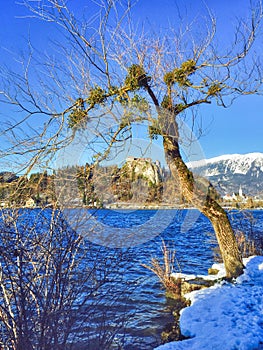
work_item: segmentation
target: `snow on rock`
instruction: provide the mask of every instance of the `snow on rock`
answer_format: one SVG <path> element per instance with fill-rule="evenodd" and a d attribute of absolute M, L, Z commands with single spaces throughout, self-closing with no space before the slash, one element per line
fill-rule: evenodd
<path fill-rule="evenodd" d="M 207 159 L 204 159 L 196 161 L 192 161 L 187 164 L 192 168 L 203 166 L 204 166 L 211 163 L 215 163 L 223 161 L 231 161 L 239 163 L 250 163 L 257 160 L 258 162 L 263 159 L 263 153 L 255 152 L 254 153 L 242 154 L 227 154 Z"/>
<path fill-rule="evenodd" d="M 195 170 L 197 167 L 201 171 L 202 175 L 207 177 L 219 175 L 225 173 L 231 172 L 233 174 L 243 174 L 243 175 L 247 174 L 250 169 L 254 167 L 263 168 L 263 153 L 249 153 L 247 154 L 230 154 L 216 157 L 208 159 L 198 160 L 200 161 L 194 161 L 187 163 L 190 168 Z"/>
<path fill-rule="evenodd" d="M 180 324 L 182 334 L 191 338 L 181 341 L 168 343 L 157 348 L 159 350 L 248 350 L 263 349 L 263 257 L 258 256 L 249 258 L 243 260 L 246 267 L 244 274 L 237 279 L 235 284 L 224 282 L 219 283 L 210 288 L 192 292 L 187 295 L 191 302 L 191 306 L 186 308 L 181 311 Z M 216 269 L 221 268 L 217 263 Z"/>

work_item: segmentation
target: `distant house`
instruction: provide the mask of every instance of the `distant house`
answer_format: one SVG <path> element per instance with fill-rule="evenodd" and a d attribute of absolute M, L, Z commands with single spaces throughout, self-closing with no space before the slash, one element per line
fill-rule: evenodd
<path fill-rule="evenodd" d="M 223 196 L 223 200 L 226 201 L 242 201 L 242 202 L 246 201 L 246 197 L 243 193 L 242 187 L 240 184 L 239 191 L 238 193 L 233 193 L 232 196 L 229 194 L 225 194 L 227 195 Z"/>
<path fill-rule="evenodd" d="M 31 208 L 36 206 L 35 200 L 33 198 L 29 198 L 29 200 L 28 198 L 25 204 L 25 207 Z"/>
<path fill-rule="evenodd" d="M 9 207 L 8 206 L 8 202 L 6 201 L 1 201 L 0 203 L 0 207 L 3 208 Z"/>
<path fill-rule="evenodd" d="M 229 194 L 227 194 L 223 196 L 223 200 L 225 201 L 229 201 L 233 200 L 233 194 L 232 196 Z"/>

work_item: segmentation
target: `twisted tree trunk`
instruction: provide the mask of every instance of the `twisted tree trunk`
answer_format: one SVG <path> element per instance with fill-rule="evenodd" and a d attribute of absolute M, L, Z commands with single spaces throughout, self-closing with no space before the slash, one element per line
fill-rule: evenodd
<path fill-rule="evenodd" d="M 239 251 L 234 233 L 226 213 L 222 207 L 213 199 L 208 189 L 205 190 L 196 183 L 192 172 L 188 169 L 181 156 L 179 148 L 178 139 L 176 136 L 171 136 L 171 129 L 163 138 L 163 144 L 167 162 L 173 176 L 175 178 L 179 180 L 183 196 L 190 203 L 206 216 L 212 224 L 215 232 L 226 271 L 226 276 L 229 278 L 234 278 L 242 274 L 244 267 L 241 255 Z"/>

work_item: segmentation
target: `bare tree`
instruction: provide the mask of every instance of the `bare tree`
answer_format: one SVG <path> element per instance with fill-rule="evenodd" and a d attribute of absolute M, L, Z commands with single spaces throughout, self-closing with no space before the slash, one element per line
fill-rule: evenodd
<path fill-rule="evenodd" d="M 11 135 L 2 154 L 13 158 L 17 152 L 24 159 L 25 167 L 28 173 L 37 164 L 48 161 L 56 151 L 64 147 L 73 141 L 79 129 L 93 129 L 94 137 L 100 138 L 104 142 L 101 152 L 89 145 L 94 154 L 94 164 L 106 159 L 112 146 L 131 137 L 133 124 L 140 122 L 148 125 L 149 138 L 161 137 L 167 162 L 174 177 L 179 179 L 184 198 L 208 217 L 214 228 L 228 277 L 235 277 L 241 274 L 244 267 L 227 214 L 210 194 L 209 188 L 205 188 L 197 182 L 183 160 L 180 149 L 181 142 L 179 116 L 187 113 L 198 106 L 211 104 L 213 100 L 218 106 L 227 107 L 239 96 L 258 93 L 262 82 L 260 62 L 258 56 L 253 50 L 257 34 L 260 30 L 263 12 L 261 2 L 256 2 L 251 10 L 250 18 L 244 21 L 240 18 L 234 32 L 233 41 L 228 45 L 216 45 L 216 21 L 209 11 L 205 25 L 201 26 L 201 33 L 190 26 L 177 28 L 158 36 L 138 32 L 131 21 L 132 5 L 129 1 L 125 4 L 117 1 L 105 1 L 96 2 L 97 12 L 89 13 L 86 19 L 78 20 L 64 0 L 51 0 L 36 2 L 23 0 L 22 4 L 28 8 L 32 15 L 59 28 L 64 34 L 63 40 L 56 44 L 59 49 L 59 53 L 34 58 L 34 51 L 31 44 L 28 59 L 22 62 L 23 74 L 7 72 L 3 75 L 2 92 L 2 102 L 11 104 L 21 112 L 21 119 L 1 127 L 5 135 Z M 41 118 L 42 128 L 36 133 L 24 125 L 33 118 Z M 72 129 L 72 133 L 65 136 L 66 128 Z M 100 114 L 100 106 L 108 110 Z M 34 83 L 38 78 L 38 88 Z M 150 107 L 151 103 L 154 107 L 154 111 Z"/>
<path fill-rule="evenodd" d="M 109 309 L 125 291 L 118 290 L 115 282 L 111 283 L 112 275 L 121 268 L 125 252 L 111 251 L 112 255 L 106 254 L 84 242 L 83 238 L 69 227 L 62 214 L 59 210 L 29 210 L 7 209 L 2 212 L 0 223 L 0 240 L 1 244 L 0 255 L 0 296 L 1 300 L 0 311 L 0 346 L 6 349 L 70 349 L 85 344 L 87 349 L 100 348 L 107 349 L 111 347 L 114 342 L 116 347 L 115 335 L 126 327 L 127 314 L 109 316 L 100 306 L 107 300 Z M 96 323 L 96 331 L 90 326 Z M 115 317 L 116 326 L 112 325 Z M 85 336 L 82 334 L 85 328 Z"/>

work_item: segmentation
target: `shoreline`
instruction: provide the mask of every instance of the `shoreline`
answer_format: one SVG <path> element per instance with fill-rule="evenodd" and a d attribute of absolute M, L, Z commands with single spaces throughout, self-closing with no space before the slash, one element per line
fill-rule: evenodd
<path fill-rule="evenodd" d="M 104 210 L 158 210 L 199 210 L 198 208 L 192 207 L 183 206 L 161 205 L 163 206 L 157 205 L 106 205 L 108 206 L 98 207 L 81 206 L 71 207 L 67 207 L 64 209 L 77 209 Z M 44 207 L 39 206 L 31 207 L 22 206 L 20 207 L 1 207 L 0 210 L 11 209 L 29 209 L 33 210 L 36 209 L 52 209 L 52 206 L 42 206 Z M 237 211 L 250 211 L 263 210 L 263 207 L 251 208 L 244 208 L 228 207 L 222 206 L 222 208 L 226 211 L 234 210 Z M 58 206 L 56 209 L 60 209 Z"/>
<path fill-rule="evenodd" d="M 150 205 L 130 204 L 125 204 L 121 203 L 119 204 L 107 205 L 101 208 L 97 208 L 95 207 L 89 209 L 107 209 L 112 210 L 116 209 L 123 210 L 176 210 L 174 209 L 181 210 L 187 210 L 185 209 L 194 210 L 200 210 L 198 209 L 199 208 L 182 205 L 168 205 L 170 204 L 164 205 L 154 205 L 148 204 Z M 222 206 L 223 209 L 227 211 L 228 210 L 235 210 L 239 211 L 250 210 L 263 210 L 263 207 L 251 208 L 239 208 L 228 206 Z"/>

